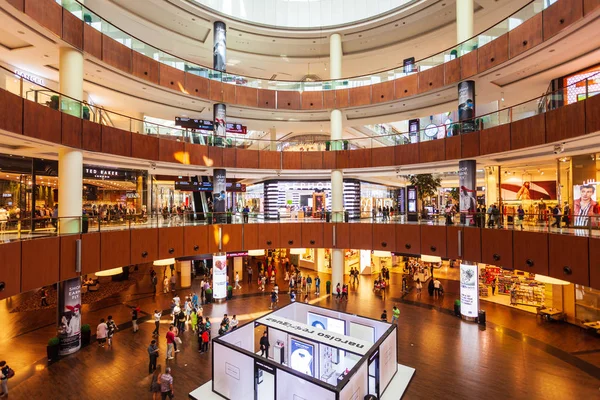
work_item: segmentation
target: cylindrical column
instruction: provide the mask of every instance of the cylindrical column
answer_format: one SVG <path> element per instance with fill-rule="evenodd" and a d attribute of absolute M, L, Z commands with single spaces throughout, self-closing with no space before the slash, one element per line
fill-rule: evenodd
<path fill-rule="evenodd" d="M 343 222 L 344 218 L 343 217 L 344 206 L 343 205 L 343 172 L 340 170 L 332 170 L 331 175 L 331 199 L 332 221 L 335 222 Z"/>
<path fill-rule="evenodd" d="M 130 128 L 131 132 L 142 133 L 144 133 L 144 113 L 139 112 L 141 113 L 134 113 L 131 115 L 131 119 Z"/>
<path fill-rule="evenodd" d="M 226 169 L 213 169 L 213 209 L 217 223 L 227 223 L 226 216 L 226 204 L 227 200 L 226 189 Z"/>
<path fill-rule="evenodd" d="M 274 127 L 269 129 L 270 145 L 270 150 L 273 151 L 277 151 L 277 136 L 276 127 L 275 129 Z"/>
<path fill-rule="evenodd" d="M 191 265 L 192 261 L 187 260 L 189 261 L 176 261 L 179 265 L 180 275 L 180 280 L 181 288 L 187 288 L 191 287 Z"/>
<path fill-rule="evenodd" d="M 61 99 L 61 111 L 80 118 L 81 118 L 81 104 L 79 103 L 83 98 L 83 75 L 84 71 L 83 62 L 83 56 L 81 52 L 69 47 L 61 47 L 59 50 L 59 85 L 61 94 L 68 96 Z"/>
<path fill-rule="evenodd" d="M 473 28 L 474 8 L 474 4 L 473 0 L 457 0 L 456 4 L 456 8 L 457 36 L 457 42 L 460 43 L 465 41 L 473 37 Z"/>
<path fill-rule="evenodd" d="M 342 47 L 341 34 L 335 33 L 330 36 L 330 79 L 340 79 L 342 76 L 342 62 L 343 54 Z"/>
<path fill-rule="evenodd" d="M 332 255 L 331 259 L 332 269 L 331 267 L 332 273 L 332 293 L 334 292 L 336 287 L 337 283 L 344 284 L 344 249 L 332 249 Z"/>
<path fill-rule="evenodd" d="M 80 226 L 79 221 L 82 214 L 82 201 L 83 159 L 81 151 L 68 148 L 59 148 L 58 173 L 58 205 L 59 229 L 61 234 L 70 233 L 76 233 L 80 232 Z"/>
<path fill-rule="evenodd" d="M 475 121 L 476 114 L 475 93 L 475 81 L 469 80 L 458 83 L 458 108 L 459 120 L 461 124 L 460 132 L 464 133 L 471 132 L 478 130 Z"/>
<path fill-rule="evenodd" d="M 459 196 L 460 202 L 460 220 L 461 224 L 471 226 L 469 225 L 474 225 L 474 218 L 477 207 L 476 168 L 476 160 L 463 160 L 459 162 L 459 180 L 460 192 Z"/>

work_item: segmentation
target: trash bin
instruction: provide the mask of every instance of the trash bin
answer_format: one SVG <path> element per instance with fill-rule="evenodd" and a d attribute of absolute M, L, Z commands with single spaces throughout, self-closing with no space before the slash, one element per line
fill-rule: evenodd
<path fill-rule="evenodd" d="M 481 325 L 486 325 L 486 314 L 485 310 L 479 310 L 478 317 L 478 323 Z"/>
<path fill-rule="evenodd" d="M 461 303 L 459 299 L 456 299 L 454 303 L 454 310 L 455 316 L 461 317 Z"/>

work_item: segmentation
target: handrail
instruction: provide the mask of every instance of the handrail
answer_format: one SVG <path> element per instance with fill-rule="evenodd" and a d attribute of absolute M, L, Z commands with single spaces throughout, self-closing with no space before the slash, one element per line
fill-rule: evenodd
<path fill-rule="evenodd" d="M 247 75 L 232 74 L 215 70 L 209 67 L 194 63 L 165 51 L 159 49 L 118 28 L 91 10 L 79 1 L 75 0 L 80 9 L 65 9 L 70 12 L 89 25 L 96 29 L 92 24 L 92 15 L 98 19 L 101 25 L 100 31 L 110 37 L 111 31 L 120 32 L 128 36 L 130 40 L 140 41 L 144 48 L 149 47 L 158 55 L 158 62 L 192 73 L 195 69 L 200 68 L 206 71 L 207 78 L 225 83 L 254 87 L 262 87 L 262 82 L 274 83 L 278 90 L 302 91 L 307 90 L 333 90 L 337 89 L 364 86 L 364 81 L 369 80 L 369 84 L 398 79 L 398 73 L 402 76 L 412 73 L 415 66 L 419 71 L 439 65 L 458 57 L 467 54 L 477 48 L 480 40 L 486 37 L 485 33 L 497 28 L 507 30 L 501 34 L 505 34 L 516 27 L 509 27 L 508 20 L 530 8 L 527 13 L 531 14 L 530 18 L 541 12 L 549 6 L 542 0 L 532 0 L 515 12 L 494 25 L 473 37 L 435 54 L 417 61 L 410 67 L 410 71 L 405 71 L 404 66 L 365 75 L 346 77 L 334 80 L 323 80 L 307 82 L 260 78 Z M 161 59 L 161 53 L 168 55 L 169 60 Z M 112 29 L 107 29 L 103 32 L 102 22 Z M 355 85 L 351 85 L 348 81 L 360 81 Z M 144 53 L 133 48 L 133 46 L 127 46 L 143 55 Z M 443 62 L 433 60 L 442 56 Z M 62 0 L 55 0 L 58 4 L 62 5 Z M 76 15 L 77 10 L 81 12 L 82 16 Z M 86 12 L 90 21 L 86 21 Z M 449 59 L 447 61 L 445 55 L 449 55 Z M 378 82 L 371 82 L 374 78 Z M 506 28 L 500 26 L 507 24 Z M 183 64 L 178 66 L 173 64 Z M 394 77 L 390 79 L 390 74 Z"/>
<path fill-rule="evenodd" d="M 450 127 L 440 126 L 447 130 L 444 136 L 452 136 L 463 133 L 469 133 L 463 129 L 466 125 L 471 129 L 475 124 L 475 131 L 491 127 L 503 125 L 520 120 L 520 114 L 516 113 L 525 106 L 530 106 L 523 115 L 528 116 L 541 114 L 562 106 L 562 101 L 557 101 L 552 107 L 541 110 L 536 106 L 541 98 L 564 97 L 563 93 L 585 81 L 586 93 L 592 92 L 589 88 L 590 82 L 600 78 L 600 71 L 565 87 L 503 109 L 475 117 L 469 120 L 453 123 Z M 143 124 L 144 128 L 140 134 L 147 134 L 167 139 L 195 143 L 199 141 L 209 145 L 217 145 L 212 133 L 205 134 L 193 132 L 185 129 L 147 122 L 99 107 L 93 106 L 99 111 L 106 114 L 125 118 L 126 123 L 115 127 L 131 132 L 138 132 L 132 128 L 136 125 Z M 385 135 L 355 139 L 312 141 L 312 143 L 323 147 L 327 150 L 336 150 L 360 148 L 372 148 L 375 141 L 389 139 L 391 143 L 405 142 L 406 137 L 410 137 L 410 131 Z M 83 118 L 83 108 L 87 103 L 73 98 L 36 83 L 19 75 L 21 92 L 17 94 L 25 98 L 23 90 L 24 82 L 29 82 L 33 87 L 42 88 L 58 97 L 55 107 L 60 111 Z M 251 139 L 227 136 L 221 139 L 230 142 L 227 146 L 246 149 L 254 147 L 259 150 L 270 149 L 271 140 L 261 138 Z M 416 138 L 415 142 L 434 140 L 425 134 L 426 129 L 420 129 Z M 276 144 L 284 143 L 306 145 L 306 142 L 298 142 L 291 140 L 284 142 L 276 140 Z M 161 130 L 176 131 L 178 135 L 167 135 L 161 134 Z M 0 65 L 0 74 L 4 71 L 12 76 L 13 72 Z M 74 104 L 77 105 L 75 112 L 69 108 Z M 486 119 L 490 120 L 490 126 L 480 126 L 487 123 Z M 156 129 L 156 134 L 146 132 Z M 494 124 L 492 119 L 497 117 L 498 121 Z"/>

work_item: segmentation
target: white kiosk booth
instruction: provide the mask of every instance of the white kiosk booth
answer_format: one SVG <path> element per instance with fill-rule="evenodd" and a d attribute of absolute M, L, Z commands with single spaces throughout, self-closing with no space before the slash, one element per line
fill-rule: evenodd
<path fill-rule="evenodd" d="M 414 373 L 414 369 L 397 363 L 397 326 L 388 323 L 303 303 L 292 303 L 212 340 L 212 380 L 189 394 L 190 399 L 273 400 L 356 400 L 370 399 L 397 400 L 401 398 Z M 259 341 L 266 331 L 269 343 L 268 357 L 261 356 Z"/>

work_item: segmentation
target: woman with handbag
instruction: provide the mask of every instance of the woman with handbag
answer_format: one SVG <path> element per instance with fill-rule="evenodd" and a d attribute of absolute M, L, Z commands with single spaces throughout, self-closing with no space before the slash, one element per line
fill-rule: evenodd
<path fill-rule="evenodd" d="M 161 365 L 157 365 L 157 367 L 152 376 L 150 388 L 150 392 L 151 392 L 153 397 L 151 398 L 154 400 L 160 400 L 161 396 L 161 390 L 159 382 L 158 384 L 158 379 L 162 373 L 162 369 Z"/>

